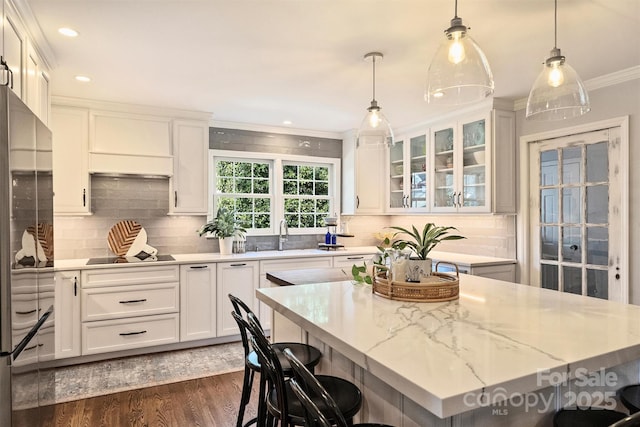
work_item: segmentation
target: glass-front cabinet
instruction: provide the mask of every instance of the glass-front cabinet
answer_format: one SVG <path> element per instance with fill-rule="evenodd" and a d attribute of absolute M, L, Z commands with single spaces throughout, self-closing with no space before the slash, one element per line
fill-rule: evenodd
<path fill-rule="evenodd" d="M 456 122 L 432 128 L 431 135 L 433 142 L 433 161 L 432 165 L 433 177 L 433 196 L 430 210 L 437 212 L 487 212 L 491 210 L 491 178 L 490 121 L 490 116 L 485 114 Z"/>
<path fill-rule="evenodd" d="M 424 211 L 428 210 L 429 191 L 427 166 L 428 162 L 427 150 L 428 144 L 428 134 L 422 133 L 397 138 L 394 146 L 389 148 L 389 188 L 388 211 Z"/>

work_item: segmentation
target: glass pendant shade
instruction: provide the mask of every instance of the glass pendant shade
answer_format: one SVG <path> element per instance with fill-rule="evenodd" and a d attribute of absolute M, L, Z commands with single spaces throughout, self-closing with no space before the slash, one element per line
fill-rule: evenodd
<path fill-rule="evenodd" d="M 469 35 L 467 27 L 462 24 L 462 19 L 456 16 L 451 21 L 451 27 L 445 31 L 445 39 L 438 49 L 429 67 L 427 75 L 427 89 L 425 95 L 426 100 L 430 103 L 446 105 L 461 105 L 480 101 L 492 95 L 494 90 L 494 82 L 492 73 L 486 57 L 481 49 Z"/>
<path fill-rule="evenodd" d="M 376 102 L 372 100 L 371 107 L 367 108 L 368 112 L 363 120 L 357 134 L 357 149 L 377 149 L 386 147 L 394 144 L 394 136 L 393 131 L 389 122 L 381 111 Z"/>
<path fill-rule="evenodd" d="M 537 78 L 529 94 L 526 106 L 526 118 L 536 120 L 559 120 L 581 116 L 590 111 L 589 97 L 583 82 L 573 68 L 568 64 L 560 53 L 560 49 L 554 48 L 551 52 L 551 56 L 545 61 L 542 71 Z"/>
<path fill-rule="evenodd" d="M 373 64 L 373 95 L 370 106 L 367 109 L 368 112 L 362 122 L 358 131 L 356 139 L 356 148 L 361 149 L 381 149 L 395 144 L 393 132 L 390 124 L 382 112 L 375 98 L 375 66 L 376 58 L 383 58 L 382 53 L 376 52 L 370 52 L 363 57 L 366 59 L 371 59 Z"/>

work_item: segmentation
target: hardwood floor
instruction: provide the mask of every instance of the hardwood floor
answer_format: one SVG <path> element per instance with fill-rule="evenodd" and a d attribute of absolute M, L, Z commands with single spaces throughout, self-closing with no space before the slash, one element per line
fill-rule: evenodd
<path fill-rule="evenodd" d="M 37 409 L 14 412 L 14 427 L 140 427 L 190 427 L 194 426 L 209 427 L 228 427 L 235 426 L 243 379 L 243 371 L 239 371 L 205 378 L 129 391 L 48 406 Z M 256 376 L 251 402 L 247 407 L 245 422 L 256 415 L 259 378 Z"/>

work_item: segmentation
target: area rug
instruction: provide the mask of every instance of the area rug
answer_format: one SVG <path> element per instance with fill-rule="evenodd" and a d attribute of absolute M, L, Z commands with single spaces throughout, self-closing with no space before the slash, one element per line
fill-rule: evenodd
<path fill-rule="evenodd" d="M 244 355 L 241 343 L 237 342 L 197 348 L 122 358 L 46 370 L 16 375 L 13 376 L 13 409 L 25 409 L 37 405 L 37 396 L 39 396 L 40 406 L 93 397 L 130 390 L 206 377 L 240 370 L 244 368 Z"/>

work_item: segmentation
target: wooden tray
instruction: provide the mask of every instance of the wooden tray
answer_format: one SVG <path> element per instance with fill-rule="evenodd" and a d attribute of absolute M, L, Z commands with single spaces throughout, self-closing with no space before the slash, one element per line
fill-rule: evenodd
<path fill-rule="evenodd" d="M 390 281 L 385 277 L 383 272 L 379 272 L 374 269 L 374 277 L 372 287 L 372 292 L 382 297 L 394 300 L 414 302 L 439 302 L 455 300 L 459 298 L 459 277 L 448 274 L 435 272 L 430 275 L 431 281 L 416 283 Z"/>

